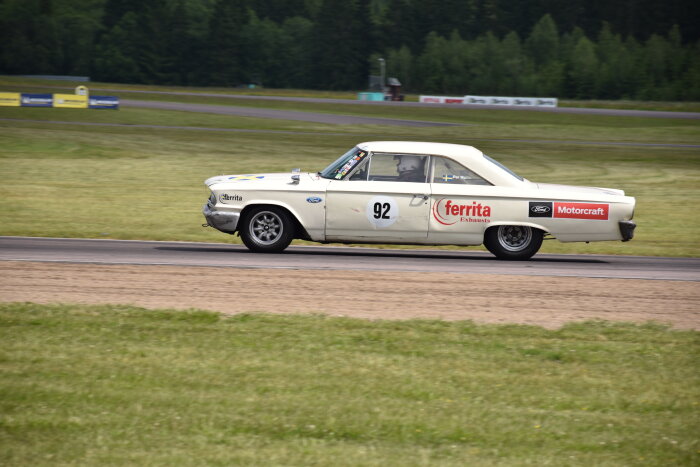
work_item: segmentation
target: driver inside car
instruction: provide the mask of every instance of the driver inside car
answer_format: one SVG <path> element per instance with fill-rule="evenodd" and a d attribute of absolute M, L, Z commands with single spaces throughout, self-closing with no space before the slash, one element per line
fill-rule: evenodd
<path fill-rule="evenodd" d="M 405 155 L 395 157 L 398 159 L 397 167 L 398 177 L 397 181 L 416 182 L 425 182 L 425 177 L 424 168 L 425 158 L 419 156 Z"/>

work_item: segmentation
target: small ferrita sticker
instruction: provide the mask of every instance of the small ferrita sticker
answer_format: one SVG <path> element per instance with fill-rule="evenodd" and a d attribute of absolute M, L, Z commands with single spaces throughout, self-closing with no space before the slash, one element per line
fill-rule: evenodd
<path fill-rule="evenodd" d="M 219 201 L 223 203 L 234 202 L 238 202 L 243 201 L 243 199 L 240 195 L 224 193 L 219 196 Z"/>
<path fill-rule="evenodd" d="M 311 204 L 320 203 L 322 200 L 322 198 L 315 196 L 309 196 L 311 197 L 307 197 L 306 200 L 309 203 L 313 203 Z"/>

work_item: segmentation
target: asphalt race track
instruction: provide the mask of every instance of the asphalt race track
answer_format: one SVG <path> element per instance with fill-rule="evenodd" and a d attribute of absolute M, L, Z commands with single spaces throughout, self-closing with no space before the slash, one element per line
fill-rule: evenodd
<path fill-rule="evenodd" d="M 260 118 L 265 118 L 289 120 L 343 125 L 352 124 L 385 125 L 392 125 L 416 127 L 427 127 L 464 126 L 460 124 L 371 117 L 367 117 L 326 113 L 318 113 L 288 110 L 283 110 L 223 105 L 193 104 L 174 102 L 146 101 L 122 99 L 121 104 L 128 107 L 137 107 L 164 110 L 171 110 L 197 112 Z"/>
<path fill-rule="evenodd" d="M 461 104 L 439 104 L 411 102 L 372 101 L 340 99 L 301 97 L 268 96 L 254 95 L 189 92 L 161 91 L 147 91 L 116 89 L 94 88 L 102 92 L 142 94 L 167 95 L 207 97 L 220 99 L 259 100 L 329 104 L 407 107 L 454 108 L 489 110 L 509 110 L 543 112 L 548 113 L 593 115 L 627 117 L 666 118 L 679 119 L 700 119 L 700 112 L 683 112 L 613 109 L 586 108 L 572 107 L 544 107 L 493 105 Z"/>
<path fill-rule="evenodd" d="M 0 261 L 66 262 L 70 263 L 142 265 L 159 265 L 253 269 L 340 270 L 375 271 L 436 272 L 571 277 L 700 281 L 700 258 L 676 258 L 594 255 L 566 255 L 538 254 L 531 261 L 519 262 L 499 261 L 486 252 L 467 250 L 405 250 L 347 247 L 309 246 L 292 246 L 280 254 L 251 253 L 244 246 L 220 243 L 204 243 L 17 237 L 0 237 Z"/>

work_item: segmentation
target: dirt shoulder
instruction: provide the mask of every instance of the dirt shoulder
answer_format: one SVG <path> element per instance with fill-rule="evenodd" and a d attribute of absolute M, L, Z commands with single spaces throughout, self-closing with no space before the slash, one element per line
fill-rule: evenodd
<path fill-rule="evenodd" d="M 557 328 L 568 322 L 598 319 L 641 323 L 651 321 L 668 324 L 676 328 L 700 330 L 700 288 L 696 282 L 471 274 L 336 271 L 116 265 L 0 261 L 0 302 L 17 302 L 100 304 L 128 304 L 149 308 L 201 309 L 230 313 L 255 312 L 282 313 L 315 313 L 371 319 L 414 319 L 472 320 L 481 323 L 517 323 Z"/>

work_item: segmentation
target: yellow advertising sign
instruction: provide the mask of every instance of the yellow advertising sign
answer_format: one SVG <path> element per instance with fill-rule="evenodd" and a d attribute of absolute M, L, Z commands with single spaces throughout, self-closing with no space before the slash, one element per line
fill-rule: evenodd
<path fill-rule="evenodd" d="M 53 107 L 64 108 L 88 108 L 88 96 L 84 95 L 68 94 L 54 94 Z"/>
<path fill-rule="evenodd" d="M 0 106 L 20 106 L 20 93 L 16 93 L 0 92 Z"/>

